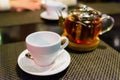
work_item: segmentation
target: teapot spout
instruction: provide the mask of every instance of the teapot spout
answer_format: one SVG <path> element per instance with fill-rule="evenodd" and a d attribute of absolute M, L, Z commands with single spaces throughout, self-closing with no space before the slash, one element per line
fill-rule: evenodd
<path fill-rule="evenodd" d="M 57 12 L 59 20 L 58 23 L 62 30 L 65 28 L 63 28 L 64 26 L 64 19 L 61 11 L 59 9 Z"/>
<path fill-rule="evenodd" d="M 64 27 L 64 18 L 61 16 L 59 16 L 59 25 L 62 29 L 63 31 Z"/>

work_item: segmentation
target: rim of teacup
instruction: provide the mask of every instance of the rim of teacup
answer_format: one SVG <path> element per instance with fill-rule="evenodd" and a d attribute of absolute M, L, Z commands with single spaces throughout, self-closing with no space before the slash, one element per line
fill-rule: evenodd
<path fill-rule="evenodd" d="M 50 31 L 37 31 L 39 32 L 34 32 L 28 35 L 25 40 L 26 43 L 32 46 L 39 47 L 47 47 L 52 46 L 58 44 L 61 40 L 61 39 L 60 35 L 54 32 Z M 58 41 L 57 39 L 54 43 L 46 45 L 40 45 L 33 43 L 31 43 L 30 38 L 30 37 L 34 35 L 39 34 L 39 33 L 43 33 L 52 34 L 56 35 L 58 37 Z"/>

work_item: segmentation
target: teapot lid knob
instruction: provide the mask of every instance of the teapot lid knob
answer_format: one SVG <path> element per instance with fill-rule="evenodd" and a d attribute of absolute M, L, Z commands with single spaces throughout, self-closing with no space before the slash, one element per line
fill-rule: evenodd
<path fill-rule="evenodd" d="M 88 6 L 86 5 L 81 5 L 80 7 L 80 11 L 84 11 L 82 12 L 87 11 L 88 11 Z"/>
<path fill-rule="evenodd" d="M 83 7 L 83 11 L 87 11 L 88 9 L 88 8 L 85 4 Z"/>

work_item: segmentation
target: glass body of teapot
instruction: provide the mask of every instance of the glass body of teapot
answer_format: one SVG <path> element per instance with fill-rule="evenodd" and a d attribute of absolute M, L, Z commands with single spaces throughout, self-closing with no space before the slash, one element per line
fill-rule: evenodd
<path fill-rule="evenodd" d="M 110 16 L 101 14 L 99 11 L 95 10 L 90 8 L 90 9 L 86 6 L 82 6 L 81 8 L 77 9 L 75 9 L 71 10 L 67 17 L 65 19 L 63 25 L 64 32 L 71 42 L 73 42 L 79 44 L 90 44 L 97 38 L 98 38 L 99 35 L 108 31 L 112 28 L 114 23 L 114 19 L 111 17 Z"/>

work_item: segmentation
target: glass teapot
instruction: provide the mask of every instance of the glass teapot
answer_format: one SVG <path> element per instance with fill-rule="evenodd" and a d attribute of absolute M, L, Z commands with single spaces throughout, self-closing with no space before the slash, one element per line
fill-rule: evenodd
<path fill-rule="evenodd" d="M 82 50 L 79 48 L 85 48 L 83 49 L 87 48 L 87 50 L 95 48 L 98 44 L 99 42 L 99 38 L 98 36 L 106 32 L 111 30 L 114 24 L 114 20 L 111 16 L 104 14 L 102 14 L 98 11 L 92 8 L 88 7 L 85 5 L 82 6 L 78 9 L 74 9 L 69 12 L 67 17 L 64 20 L 62 16 L 59 16 L 59 24 L 62 28 L 63 30 L 63 34 L 61 35 L 66 36 L 67 36 L 70 42 L 69 46 L 73 46 L 71 47 L 78 50 L 78 49 Z"/>

